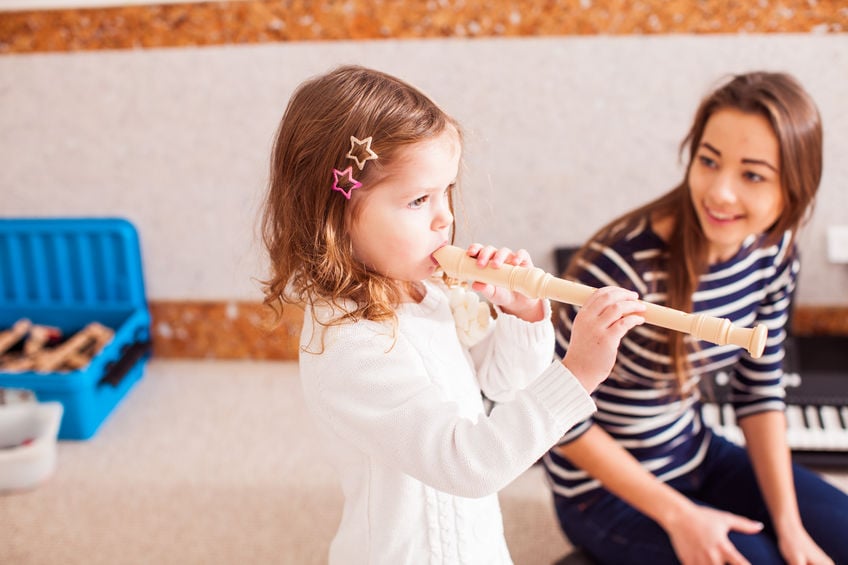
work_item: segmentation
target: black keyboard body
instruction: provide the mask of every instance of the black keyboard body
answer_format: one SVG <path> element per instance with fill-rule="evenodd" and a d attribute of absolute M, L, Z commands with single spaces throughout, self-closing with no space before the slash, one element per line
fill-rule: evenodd
<path fill-rule="evenodd" d="M 786 349 L 787 355 L 784 363 L 787 384 L 786 389 L 787 412 L 793 407 L 801 407 L 800 414 L 805 428 L 817 430 L 802 442 L 806 445 L 791 445 L 793 460 L 811 467 L 833 467 L 848 468 L 848 337 L 837 336 L 797 337 L 788 338 Z M 706 380 L 702 389 L 704 403 L 721 405 L 727 403 L 729 389 L 726 385 L 717 383 L 715 376 Z M 822 407 L 834 407 L 837 418 L 830 418 L 829 424 L 820 411 Z M 832 435 L 829 444 L 816 445 L 823 433 Z M 790 418 L 789 427 L 793 429 L 793 422 Z"/>

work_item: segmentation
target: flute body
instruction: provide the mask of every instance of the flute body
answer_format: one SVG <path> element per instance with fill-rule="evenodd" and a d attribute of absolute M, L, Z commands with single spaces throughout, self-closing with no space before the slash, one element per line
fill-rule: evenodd
<path fill-rule="evenodd" d="M 443 246 L 432 255 L 447 274 L 456 279 L 478 281 L 510 289 L 534 298 L 545 298 L 574 305 L 581 306 L 597 288 L 555 277 L 539 268 L 532 268 L 504 265 L 497 269 L 478 267 L 474 258 L 468 256 L 463 248 L 452 246 Z M 767 336 L 767 329 L 762 323 L 752 328 L 746 328 L 735 325 L 727 319 L 698 314 L 687 313 L 667 307 L 643 301 L 646 309 L 642 315 L 648 323 L 672 330 L 690 334 L 699 339 L 721 345 L 730 344 L 744 348 L 755 358 L 762 356 Z"/>

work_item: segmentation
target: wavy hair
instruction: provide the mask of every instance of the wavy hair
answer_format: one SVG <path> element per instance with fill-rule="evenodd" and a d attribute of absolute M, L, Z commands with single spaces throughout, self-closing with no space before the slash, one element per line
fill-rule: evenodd
<path fill-rule="evenodd" d="M 406 283 L 395 281 L 370 270 L 354 259 L 348 227 L 357 214 L 355 203 L 333 189 L 333 169 L 343 170 L 354 163 L 346 156 L 351 147 L 351 135 L 361 139 L 372 137 L 372 150 L 380 157 L 368 161 L 360 172 L 354 164 L 353 174 L 362 185 L 357 191 L 364 192 L 385 176 L 402 148 L 435 137 L 452 127 L 461 138 L 460 125 L 418 89 L 388 74 L 358 66 L 344 66 L 302 83 L 292 95 L 279 125 L 272 150 L 269 181 L 262 222 L 262 236 L 270 263 L 270 277 L 263 282 L 264 302 L 280 315 L 285 304 L 312 304 L 316 301 L 325 301 L 338 307 L 351 302 L 354 308 L 343 308 L 335 324 L 345 319 L 396 320 L 394 312 Z"/>

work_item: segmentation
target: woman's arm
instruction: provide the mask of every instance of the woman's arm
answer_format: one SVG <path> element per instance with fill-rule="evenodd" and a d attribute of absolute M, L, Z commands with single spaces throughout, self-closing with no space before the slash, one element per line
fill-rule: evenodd
<path fill-rule="evenodd" d="M 761 529 L 761 524 L 733 514 L 697 505 L 674 489 L 657 479 L 598 425 L 594 425 L 575 441 L 557 448 L 559 452 L 602 483 L 604 487 L 655 521 L 668 533 L 678 558 L 684 563 L 748 564 L 726 536 L 732 530 L 748 533 L 755 533 Z"/>
<path fill-rule="evenodd" d="M 749 416 L 739 421 L 739 425 L 745 436 L 747 449 L 759 484 L 777 534 L 781 553 L 789 564 L 833 563 L 809 536 L 803 526 L 798 508 L 792 473 L 790 452 L 785 439 L 786 421 L 784 413 L 776 411 L 766 411 Z"/>

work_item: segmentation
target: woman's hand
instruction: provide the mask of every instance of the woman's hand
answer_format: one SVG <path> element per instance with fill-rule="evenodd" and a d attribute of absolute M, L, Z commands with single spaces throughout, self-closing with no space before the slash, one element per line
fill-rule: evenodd
<path fill-rule="evenodd" d="M 749 561 L 737 550 L 728 535 L 731 530 L 749 534 L 757 534 L 764 526 L 759 522 L 728 512 L 707 507 L 693 505 L 692 511 L 688 512 L 673 523 L 664 525 L 677 556 L 684 565 L 750 565 Z"/>
<path fill-rule="evenodd" d="M 645 304 L 639 301 L 636 293 L 622 288 L 612 287 L 605 287 L 594 292 L 584 303 L 575 317 L 569 346 L 562 362 L 590 393 L 608 376 L 614 365 L 620 341 L 629 330 L 645 321 L 641 313 L 645 312 Z"/>
<path fill-rule="evenodd" d="M 785 534 L 779 535 L 778 546 L 783 557 L 786 561 L 788 565 L 833 565 L 834 563 L 814 541 L 803 527 L 799 527 L 790 534 Z"/>
<path fill-rule="evenodd" d="M 518 292 L 514 292 L 504 288 L 481 282 L 473 282 L 472 288 L 505 312 L 529 322 L 541 321 L 545 315 L 542 300 L 535 298 L 530 298 Z M 527 251 L 523 249 L 514 252 L 507 248 L 496 248 L 492 246 L 483 246 L 479 244 L 473 244 L 468 247 L 467 253 L 470 257 L 474 257 L 478 266 L 483 267 L 499 268 L 505 264 L 531 268 L 534 266 Z"/>

